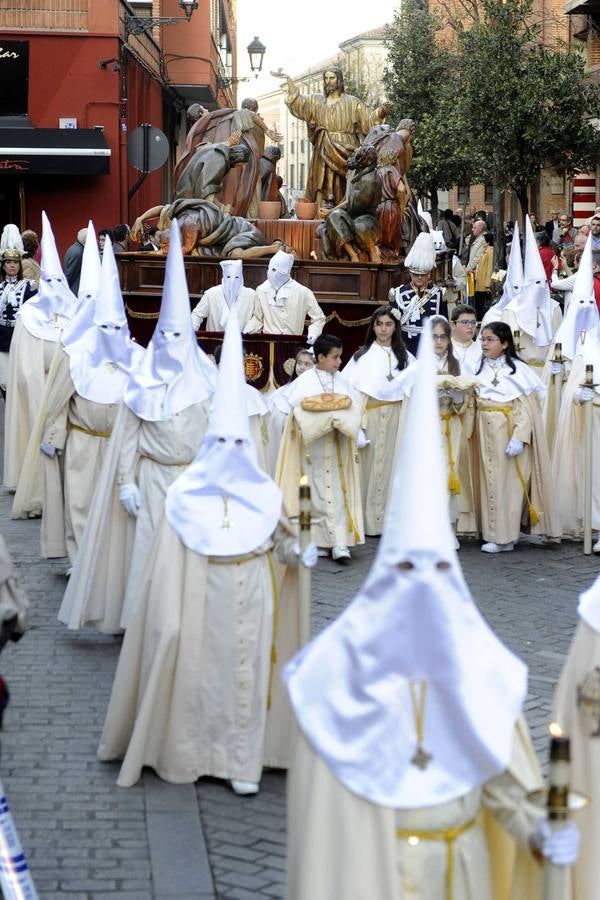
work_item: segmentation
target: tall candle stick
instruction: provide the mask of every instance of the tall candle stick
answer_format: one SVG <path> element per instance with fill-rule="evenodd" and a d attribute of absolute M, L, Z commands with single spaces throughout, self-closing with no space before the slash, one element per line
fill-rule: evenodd
<path fill-rule="evenodd" d="M 311 628 L 310 622 L 311 604 L 311 571 L 300 561 L 298 573 L 299 601 L 299 633 L 301 646 L 305 644 L 310 640 Z M 299 543 L 301 555 L 311 542 L 311 494 L 307 476 L 301 476 L 299 487 Z"/>
<path fill-rule="evenodd" d="M 564 827 L 564 822 L 568 818 L 570 770 L 570 741 L 568 737 L 564 736 L 561 729 L 555 722 L 550 727 L 551 736 L 550 749 L 550 769 L 547 802 L 547 815 L 549 826 L 553 831 Z M 568 895 L 567 890 L 571 876 L 569 867 L 556 865 L 546 858 L 544 865 L 544 900 L 561 900 Z"/>

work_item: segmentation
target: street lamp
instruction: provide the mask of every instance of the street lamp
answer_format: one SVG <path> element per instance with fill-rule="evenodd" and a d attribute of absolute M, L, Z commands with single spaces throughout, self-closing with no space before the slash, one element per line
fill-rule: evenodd
<path fill-rule="evenodd" d="M 251 70 L 257 78 L 262 69 L 263 61 L 266 50 L 266 47 L 256 35 L 252 42 L 247 46 L 247 50 L 249 57 Z M 223 88 L 229 87 L 233 84 L 250 80 L 248 76 L 235 78 L 224 76 L 218 76 L 217 81 L 218 87 Z"/>
<path fill-rule="evenodd" d="M 180 21 L 186 20 L 190 21 L 193 13 L 198 7 L 198 0 L 179 0 L 179 5 L 185 16 L 159 17 L 148 17 L 126 14 L 124 20 L 125 32 L 126 36 L 143 34 L 158 26 L 176 24 Z"/>

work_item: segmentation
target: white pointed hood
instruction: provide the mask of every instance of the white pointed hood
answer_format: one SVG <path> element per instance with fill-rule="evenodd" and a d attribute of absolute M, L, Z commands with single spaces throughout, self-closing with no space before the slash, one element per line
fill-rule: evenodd
<path fill-rule="evenodd" d="M 548 282 L 529 216 L 526 216 L 526 232 L 523 286 L 514 305 L 516 319 L 521 330 L 533 338 L 534 346 L 546 346 L 553 341 L 552 314 L 553 307 Z"/>
<path fill-rule="evenodd" d="M 517 309 L 523 287 L 524 277 L 524 272 L 518 223 L 515 222 L 508 265 L 501 298 L 486 315 L 486 322 L 499 321 L 502 317 L 496 314 L 501 312 L 504 308 Z"/>
<path fill-rule="evenodd" d="M 384 531 L 375 562 L 359 594 L 335 622 L 309 643 L 284 670 L 290 697 L 300 728 L 312 746 L 348 790 L 380 806 L 396 808 L 421 808 L 457 799 L 506 769 L 511 755 L 515 725 L 526 695 L 526 667 L 497 638 L 481 616 L 467 589 L 455 551 L 448 510 L 447 473 L 442 453 L 431 326 L 428 321 L 419 345 L 418 371 L 400 447 Z M 424 769 L 412 761 L 419 741 L 415 709 L 423 704 L 422 748 L 432 757 Z M 427 472 L 426 479 L 414 477 L 417 472 Z"/>
<path fill-rule="evenodd" d="M 255 448 L 250 433 L 241 335 L 236 313 L 232 311 L 227 322 L 209 425 L 198 454 L 186 471 L 172 484 L 167 493 L 165 511 L 168 521 L 186 547 L 204 556 L 240 556 L 253 552 L 273 534 L 282 512 L 282 494 L 273 481 L 258 465 Z"/>
<path fill-rule="evenodd" d="M 92 324 L 95 301 L 100 283 L 101 261 L 95 230 L 91 219 L 88 225 L 82 258 L 78 295 L 78 304 L 75 312 L 70 322 L 66 325 L 62 334 L 62 343 L 65 350 L 69 354 L 70 347 L 74 346 Z"/>
<path fill-rule="evenodd" d="M 220 266 L 222 270 L 222 285 L 224 297 L 228 308 L 232 307 L 244 285 L 243 274 L 243 264 L 241 259 L 220 261 Z"/>
<path fill-rule="evenodd" d="M 22 323 L 29 333 L 38 338 L 49 341 L 58 341 L 61 333 L 76 311 L 77 300 L 69 287 L 60 262 L 52 229 L 46 214 L 42 211 L 41 262 L 41 271 L 38 293 L 23 305 L 19 313 Z"/>
<path fill-rule="evenodd" d="M 119 403 L 123 398 L 123 393 L 131 373 L 140 362 L 143 355 L 143 349 L 131 339 L 121 292 L 118 273 L 111 242 L 106 240 L 104 247 L 98 292 L 93 308 L 92 322 L 81 337 L 69 346 L 70 373 L 77 393 L 86 399 L 102 404 Z"/>
<path fill-rule="evenodd" d="M 216 379 L 216 368 L 198 345 L 193 328 L 190 310 L 190 303 L 181 244 L 179 224 L 174 220 L 169 231 L 169 245 L 160 313 L 153 335 L 140 364 L 129 380 L 125 394 L 125 403 L 138 417 L 148 421 L 165 420 L 189 407 L 204 400 L 212 394 Z"/>
<path fill-rule="evenodd" d="M 600 634 L 600 576 L 598 576 L 591 587 L 586 591 L 581 594 L 579 598 L 578 613 L 581 619 L 591 628 Z"/>
<path fill-rule="evenodd" d="M 293 266 L 294 256 L 279 249 L 271 259 L 268 266 L 267 275 L 267 281 L 276 293 L 285 284 L 291 279 L 291 273 Z"/>
<path fill-rule="evenodd" d="M 577 272 L 571 300 L 566 313 L 556 333 L 554 340 L 562 345 L 562 354 L 568 358 L 573 360 L 581 346 L 581 339 L 590 333 L 600 338 L 600 319 L 595 299 L 592 266 L 592 239 L 590 234 L 587 239 L 581 258 L 579 268 Z"/>

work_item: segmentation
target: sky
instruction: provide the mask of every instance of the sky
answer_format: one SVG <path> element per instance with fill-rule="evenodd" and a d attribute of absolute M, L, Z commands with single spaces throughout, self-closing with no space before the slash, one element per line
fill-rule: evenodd
<path fill-rule="evenodd" d="M 256 35 L 267 48 L 263 64 L 263 70 L 258 79 L 238 85 L 238 97 L 259 95 L 275 89 L 281 82 L 269 76 L 269 72 L 281 68 L 290 75 L 298 74 L 314 63 L 337 53 L 339 43 L 368 30 L 392 21 L 395 9 L 399 6 L 398 0 L 369 0 L 349 3 L 338 0 L 246 0 L 237 0 L 238 76 L 246 76 L 250 71 L 246 48 Z"/>

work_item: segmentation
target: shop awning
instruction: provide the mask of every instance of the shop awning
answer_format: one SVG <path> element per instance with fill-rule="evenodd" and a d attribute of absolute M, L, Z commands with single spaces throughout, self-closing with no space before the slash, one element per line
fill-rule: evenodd
<path fill-rule="evenodd" d="M 0 175 L 6 174 L 23 175 L 29 174 L 58 175 L 108 175 L 111 153 L 102 130 L 98 129 L 0 128 Z"/>

